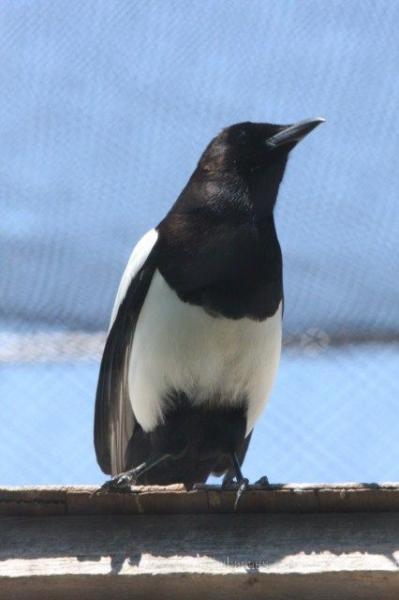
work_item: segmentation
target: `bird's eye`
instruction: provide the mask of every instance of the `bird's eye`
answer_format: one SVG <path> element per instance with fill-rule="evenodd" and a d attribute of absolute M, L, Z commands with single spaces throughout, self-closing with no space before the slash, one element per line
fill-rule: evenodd
<path fill-rule="evenodd" d="M 237 134 L 237 141 L 241 143 L 244 143 L 247 139 L 247 132 L 244 130 L 239 130 Z"/>

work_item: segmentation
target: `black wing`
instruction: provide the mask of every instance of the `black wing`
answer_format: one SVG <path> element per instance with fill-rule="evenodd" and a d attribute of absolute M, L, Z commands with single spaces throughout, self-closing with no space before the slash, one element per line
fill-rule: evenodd
<path fill-rule="evenodd" d="M 126 452 L 129 441 L 134 431 L 135 419 L 129 398 L 128 379 L 129 360 L 136 324 L 155 269 L 155 252 L 157 244 L 155 243 L 144 264 L 133 277 L 129 285 L 125 296 L 118 309 L 116 316 L 108 334 L 102 358 L 96 395 L 94 433 L 94 441 L 97 460 L 103 472 L 114 475 L 126 470 Z"/>

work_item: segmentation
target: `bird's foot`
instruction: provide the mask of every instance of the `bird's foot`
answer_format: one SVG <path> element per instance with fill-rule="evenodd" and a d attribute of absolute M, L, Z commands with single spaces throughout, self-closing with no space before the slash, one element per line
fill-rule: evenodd
<path fill-rule="evenodd" d="M 235 489 L 237 485 L 236 497 L 234 505 L 234 510 L 236 510 L 240 499 L 244 491 L 249 488 L 249 480 L 243 476 L 240 462 L 236 453 L 237 452 L 231 452 L 232 470 L 229 470 L 224 477 L 222 484 L 222 489 Z M 254 487 L 268 488 L 270 484 L 267 477 L 264 476 L 255 482 Z M 236 482 L 234 484 L 234 477 Z"/>
<path fill-rule="evenodd" d="M 267 477 L 268 476 L 262 476 L 262 477 L 255 482 L 254 482 L 253 486 L 255 487 L 259 487 L 264 488 L 266 489 L 270 487 L 270 483 Z"/>
<path fill-rule="evenodd" d="M 229 474 L 225 476 L 220 487 L 224 490 L 236 490 L 236 496 L 234 506 L 234 510 L 236 510 L 239 501 L 244 491 L 248 488 L 249 484 L 249 480 L 241 475 L 241 477 L 239 478 Z"/>
<path fill-rule="evenodd" d="M 233 490 L 237 488 L 238 484 L 237 480 L 234 476 L 226 475 L 223 480 L 221 484 L 221 488 L 227 490 Z M 271 485 L 267 476 L 263 476 L 254 482 L 249 484 L 250 487 L 263 488 L 267 489 Z"/>
<path fill-rule="evenodd" d="M 237 484 L 238 486 L 236 494 L 236 496 L 234 504 L 234 511 L 236 511 L 238 504 L 239 501 L 242 496 L 243 492 L 248 489 L 249 484 L 249 480 L 248 479 L 243 477 Z"/>
<path fill-rule="evenodd" d="M 99 493 L 104 492 L 118 492 L 125 493 L 131 491 L 131 486 L 135 484 L 137 480 L 135 469 L 122 473 L 112 478 L 104 483 L 98 491 Z"/>
<path fill-rule="evenodd" d="M 233 477 L 224 479 L 221 486 L 222 490 L 236 490 L 236 495 L 234 505 L 234 510 L 236 510 L 239 501 L 244 491 L 248 489 L 249 485 L 249 481 L 246 477 L 241 477 L 237 482 Z"/>
<path fill-rule="evenodd" d="M 234 476 L 229 474 L 226 474 L 223 479 L 222 481 L 221 488 L 225 490 L 234 489 L 238 486 L 237 482 Z"/>
<path fill-rule="evenodd" d="M 98 491 L 98 493 L 110 491 L 123 492 L 130 492 L 132 485 L 136 484 L 140 477 L 145 473 L 169 457 L 170 455 L 166 453 L 162 453 L 154 455 L 134 468 L 119 474 L 104 483 L 102 487 Z"/>
<path fill-rule="evenodd" d="M 266 476 L 262 476 L 262 477 L 252 484 L 249 483 L 248 479 L 243 477 L 238 481 L 232 476 L 230 477 L 224 477 L 221 487 L 224 490 L 236 490 L 236 496 L 234 506 L 234 510 L 236 510 L 240 499 L 245 491 L 252 487 L 259 488 L 268 489 L 270 486 L 269 480 Z"/>

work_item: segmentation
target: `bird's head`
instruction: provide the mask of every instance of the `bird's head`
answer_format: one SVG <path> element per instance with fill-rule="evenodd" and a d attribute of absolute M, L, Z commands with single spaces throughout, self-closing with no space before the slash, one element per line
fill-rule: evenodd
<path fill-rule="evenodd" d="M 248 200 L 258 214 L 262 217 L 272 213 L 289 154 L 296 144 L 316 127 L 323 122 L 323 118 L 318 117 L 301 121 L 295 124 L 285 125 L 245 122 L 233 125 L 222 130 L 220 134 L 213 139 L 204 152 L 199 163 L 199 167 L 205 178 L 215 183 L 219 180 L 225 184 L 228 180 L 236 182 L 242 189 L 246 189 Z"/>

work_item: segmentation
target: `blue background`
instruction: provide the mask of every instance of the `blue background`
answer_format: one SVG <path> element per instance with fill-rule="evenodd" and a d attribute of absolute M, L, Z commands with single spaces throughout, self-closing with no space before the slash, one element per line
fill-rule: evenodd
<path fill-rule="evenodd" d="M 93 405 L 99 354 L 72 356 L 64 349 L 55 361 L 52 357 L 52 333 L 95 333 L 106 328 L 116 288 L 133 245 L 142 234 L 161 219 L 182 188 L 207 142 L 224 126 L 242 120 L 288 122 L 322 114 L 327 120 L 292 155 L 280 195 L 276 218 L 285 261 L 285 346 L 279 375 L 267 410 L 258 426 L 246 463 L 246 474 L 253 479 L 266 472 L 273 481 L 376 480 L 398 479 L 399 307 L 399 181 L 397 108 L 399 104 L 399 4 L 393 0 L 298 1 L 137 1 L 18 0 L 0 3 L 0 245 L 1 267 L 0 300 L 0 413 L 0 484 L 99 482 L 103 478 L 95 463 L 92 445 Z M 6 353 L 11 340 L 20 348 L 37 344 L 34 358 L 23 352 Z"/>

